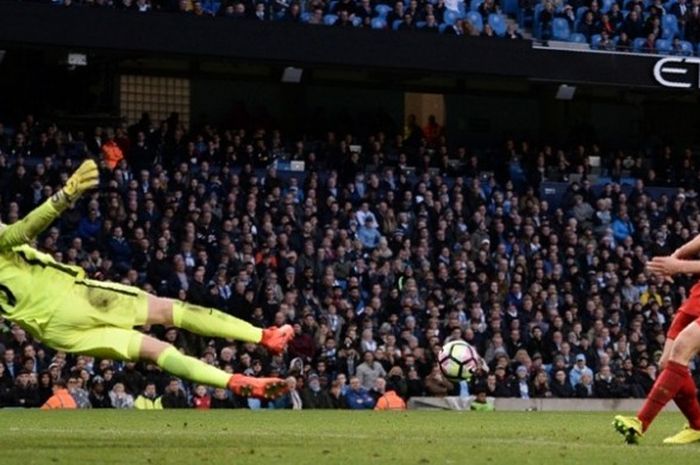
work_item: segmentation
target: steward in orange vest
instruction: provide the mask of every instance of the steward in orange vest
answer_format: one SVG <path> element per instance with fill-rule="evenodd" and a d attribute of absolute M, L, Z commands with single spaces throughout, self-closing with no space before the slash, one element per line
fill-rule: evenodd
<path fill-rule="evenodd" d="M 377 410 L 406 410 L 406 404 L 404 400 L 399 396 L 393 388 L 387 387 L 387 390 L 383 396 L 378 399 L 374 409 Z"/>
<path fill-rule="evenodd" d="M 41 409 L 77 409 L 77 404 L 72 396 L 66 388 L 65 382 L 61 380 L 57 380 L 53 386 L 53 395 L 42 405 Z"/>

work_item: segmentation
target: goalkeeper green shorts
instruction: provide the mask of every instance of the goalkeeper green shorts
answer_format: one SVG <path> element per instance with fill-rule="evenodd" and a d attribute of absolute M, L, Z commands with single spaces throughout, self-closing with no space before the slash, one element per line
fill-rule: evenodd
<path fill-rule="evenodd" d="M 78 353 L 103 358 L 129 360 L 129 342 L 136 333 L 133 327 L 146 324 L 148 311 L 148 294 L 140 289 L 122 284 L 85 279 L 75 281 L 71 287 L 59 297 L 60 301 L 54 313 L 43 331 L 42 342 L 55 349 L 71 353 Z"/>

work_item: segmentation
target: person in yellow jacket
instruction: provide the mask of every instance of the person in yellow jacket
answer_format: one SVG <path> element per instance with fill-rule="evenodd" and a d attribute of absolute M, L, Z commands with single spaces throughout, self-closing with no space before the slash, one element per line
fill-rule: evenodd
<path fill-rule="evenodd" d="M 483 390 L 478 390 L 475 397 L 472 401 L 470 405 L 470 410 L 475 411 L 494 411 L 495 408 L 492 402 L 488 401 L 486 392 Z"/>
<path fill-rule="evenodd" d="M 161 398 L 157 396 L 156 387 L 154 383 L 148 383 L 146 386 L 142 395 L 138 396 L 134 403 L 134 408 L 141 410 L 158 410 L 163 409 Z"/>

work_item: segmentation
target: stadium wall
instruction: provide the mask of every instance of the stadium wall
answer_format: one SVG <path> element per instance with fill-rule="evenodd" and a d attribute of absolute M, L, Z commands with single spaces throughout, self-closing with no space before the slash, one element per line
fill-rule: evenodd
<path fill-rule="evenodd" d="M 638 411 L 642 405 L 644 399 L 556 399 L 550 398 L 542 399 L 490 398 L 489 401 L 494 403 L 495 410 L 500 411 L 574 411 L 581 412 L 604 411 L 620 411 L 631 412 Z M 427 410 L 469 410 L 472 398 L 448 397 L 441 398 L 433 397 L 416 397 L 410 399 L 408 403 L 408 409 Z M 674 404 L 669 404 L 666 410 L 677 412 L 679 408 Z"/>

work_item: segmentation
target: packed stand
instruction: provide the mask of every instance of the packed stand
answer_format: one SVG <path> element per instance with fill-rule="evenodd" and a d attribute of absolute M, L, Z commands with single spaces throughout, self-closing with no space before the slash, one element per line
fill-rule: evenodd
<path fill-rule="evenodd" d="M 38 240 L 37 246 L 61 262 L 83 266 L 90 277 L 134 285 L 156 294 L 217 308 L 261 326 L 293 324 L 296 334 L 285 355 L 271 357 L 256 345 L 198 337 L 173 327 L 145 327 L 141 330 L 225 370 L 286 378 L 291 392 L 276 402 L 249 400 L 169 377 L 153 364 L 121 362 L 55 352 L 0 316 L 0 406 L 42 406 L 54 391 L 68 393 L 78 408 L 368 408 L 397 405 L 414 396 L 563 397 L 644 397 L 656 377 L 665 331 L 693 281 L 682 276 L 672 285 L 646 273 L 643 265 L 650 256 L 668 254 L 697 233 L 700 220 L 695 192 L 700 181 L 697 153 L 664 148 L 660 153 L 604 152 L 597 146 L 566 149 L 507 141 L 503 147 L 477 154 L 448 144 L 445 129 L 433 118 L 422 128 L 411 117 L 401 134 L 376 133 L 363 140 L 331 132 L 321 139 L 294 140 L 277 130 L 218 129 L 209 125 L 188 133 L 174 116 L 159 124 L 145 115 L 136 125 L 82 132 L 28 117 L 18 124 L 0 125 L 0 173 L 3 223 L 13 223 L 52 194 L 83 157 L 99 158 L 103 177 L 100 190 L 72 208 Z M 462 337 L 478 348 L 489 367 L 467 382 L 453 383 L 443 377 L 435 361 L 442 343 Z M 572 183 L 556 209 L 537 197 L 541 181 L 565 181 L 574 174 L 584 180 Z M 613 180 L 597 192 L 587 179 L 591 158 L 602 156 L 605 174 Z M 681 187 L 678 195 L 651 196 L 644 184 Z M 281 173 L 272 166 L 303 160 L 305 172 Z M 638 179 L 629 193 L 616 182 L 629 176 Z"/>

